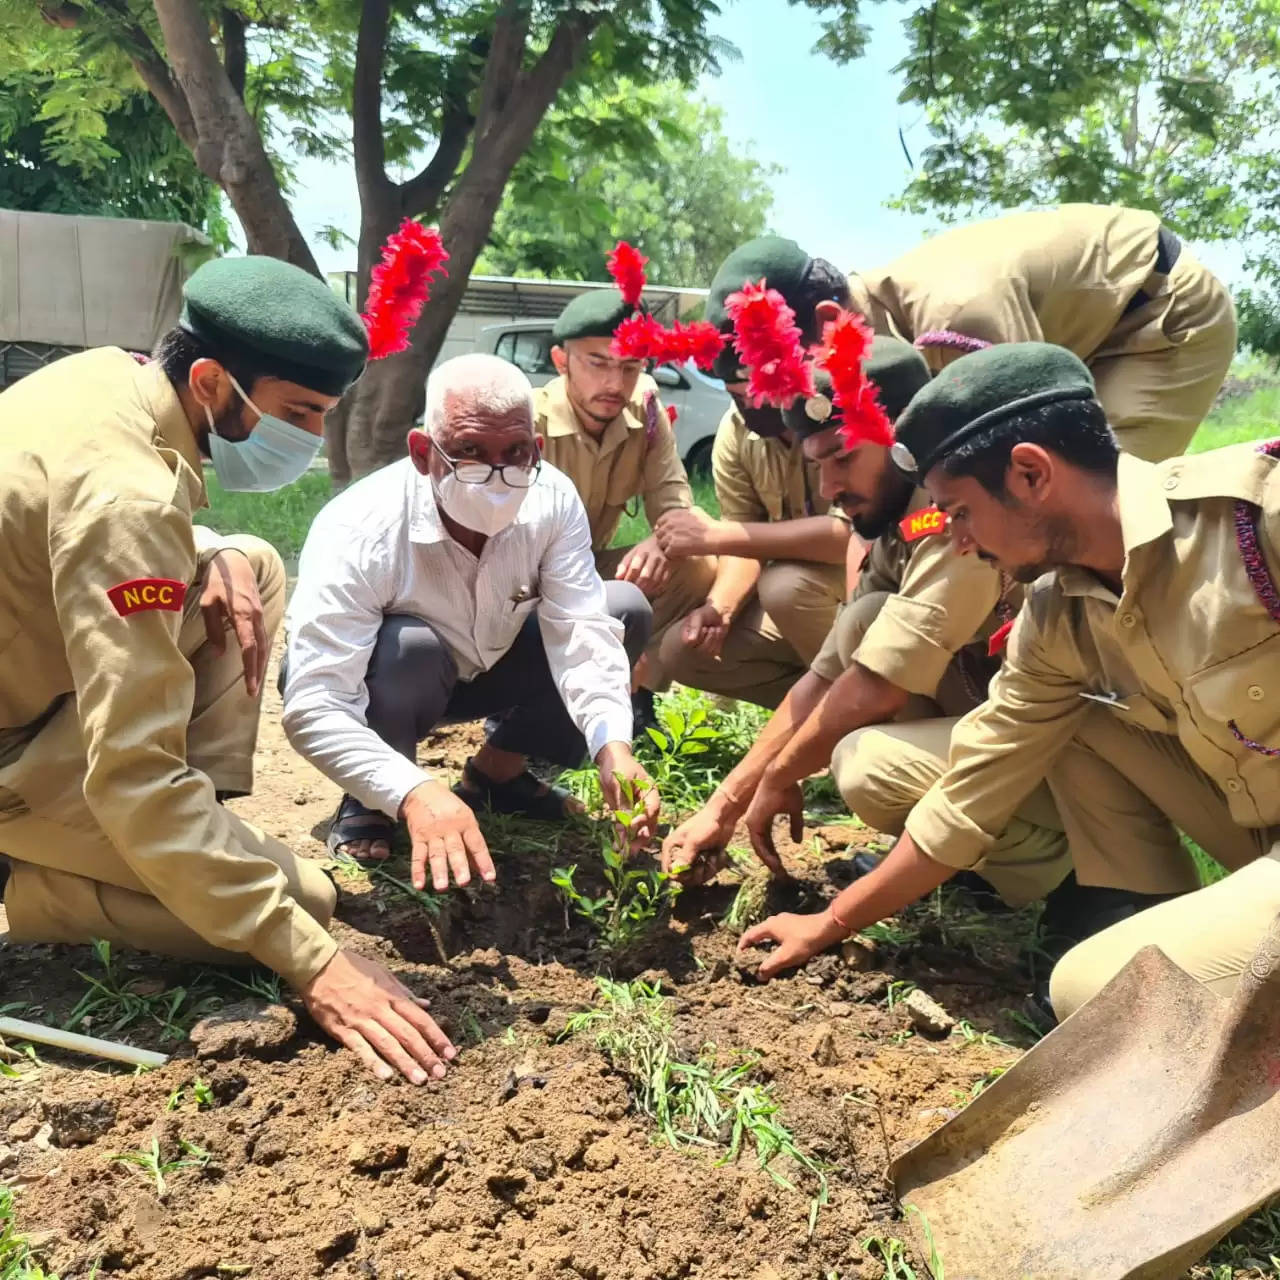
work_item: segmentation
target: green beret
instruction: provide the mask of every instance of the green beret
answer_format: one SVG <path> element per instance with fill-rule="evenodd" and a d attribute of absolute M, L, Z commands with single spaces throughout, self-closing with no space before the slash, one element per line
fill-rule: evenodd
<path fill-rule="evenodd" d="M 997 345 L 959 358 L 946 366 L 913 400 L 897 422 L 892 456 L 896 465 L 905 473 L 923 478 L 932 467 L 977 433 L 1009 417 L 1053 402 L 1096 400 L 1095 382 L 1085 364 L 1069 350 L 1052 344 L 1027 342 Z"/>
<path fill-rule="evenodd" d="M 930 380 L 929 370 L 921 354 L 911 345 L 899 339 L 884 335 L 875 335 L 865 370 L 868 379 L 876 385 L 880 402 L 891 421 L 897 420 L 915 395 Z M 785 424 L 796 438 L 801 439 L 840 424 L 841 413 L 833 403 L 831 380 L 825 370 L 817 369 L 815 373 L 816 396 L 795 401 L 783 414 Z"/>
<path fill-rule="evenodd" d="M 214 259 L 198 268 L 186 283 L 179 325 L 230 360 L 239 360 L 270 375 L 296 383 L 322 395 L 341 395 L 363 370 L 368 356 L 368 338 L 363 321 L 333 289 L 311 273 L 271 256 Z"/>
<path fill-rule="evenodd" d="M 625 301 L 618 289 L 608 288 L 582 293 L 569 302 L 561 312 L 552 329 L 552 341 L 558 345 L 572 339 L 596 337 L 612 337 L 616 329 L 635 309 Z"/>
<path fill-rule="evenodd" d="M 745 243 L 733 251 L 717 271 L 710 286 L 705 318 L 723 333 L 731 333 L 731 327 L 724 301 L 749 281 L 754 283 L 764 279 L 768 287 L 776 289 L 794 309 L 797 294 L 811 267 L 812 259 L 795 241 L 776 236 L 762 236 Z M 746 381 L 747 371 L 741 364 L 731 340 L 725 346 L 712 368 L 713 375 L 727 382 Z"/>
<path fill-rule="evenodd" d="M 812 260 L 795 241 L 775 236 L 763 236 L 752 240 L 733 251 L 718 270 L 710 286 L 706 309 L 706 319 L 721 329 L 729 321 L 724 304 L 729 295 L 741 289 L 746 282 L 757 282 L 763 278 L 769 287 L 776 289 L 793 307 L 796 293 L 808 274 Z"/>

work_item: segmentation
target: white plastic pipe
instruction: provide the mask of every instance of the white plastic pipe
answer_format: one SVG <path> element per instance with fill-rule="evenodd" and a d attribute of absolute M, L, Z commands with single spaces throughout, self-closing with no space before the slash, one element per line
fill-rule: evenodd
<path fill-rule="evenodd" d="M 82 1035 L 14 1018 L 0 1017 L 0 1037 L 28 1040 L 74 1052 L 137 1066 L 156 1067 L 164 1065 L 169 1059 L 167 1055 L 97 1038 Z"/>

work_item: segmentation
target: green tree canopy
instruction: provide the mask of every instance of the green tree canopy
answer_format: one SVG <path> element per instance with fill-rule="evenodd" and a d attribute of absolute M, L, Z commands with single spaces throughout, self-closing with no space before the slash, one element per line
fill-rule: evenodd
<path fill-rule="evenodd" d="M 649 277 L 655 284 L 704 285 L 719 262 L 739 243 L 763 232 L 773 200 L 771 180 L 779 170 L 733 149 L 723 129 L 723 113 L 672 81 L 645 86 L 623 80 L 606 89 L 588 89 L 566 97 L 549 115 L 513 175 L 478 268 L 491 273 L 605 280 L 607 253 L 620 238 L 632 243 L 650 258 Z"/>

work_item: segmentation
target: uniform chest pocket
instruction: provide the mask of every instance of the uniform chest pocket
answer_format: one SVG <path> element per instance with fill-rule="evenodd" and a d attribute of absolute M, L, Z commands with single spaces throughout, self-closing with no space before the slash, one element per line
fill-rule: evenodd
<path fill-rule="evenodd" d="M 643 439 L 629 442 L 613 460 L 605 490 L 605 501 L 608 506 L 621 508 L 639 497 L 643 484 L 643 470 L 644 464 Z"/>
<path fill-rule="evenodd" d="M 1280 756 L 1280 638 L 1279 634 L 1234 657 L 1196 674 L 1188 683 L 1189 699 L 1205 721 L 1205 729 L 1215 737 L 1221 737 L 1224 732 L 1254 755 L 1271 758 Z"/>

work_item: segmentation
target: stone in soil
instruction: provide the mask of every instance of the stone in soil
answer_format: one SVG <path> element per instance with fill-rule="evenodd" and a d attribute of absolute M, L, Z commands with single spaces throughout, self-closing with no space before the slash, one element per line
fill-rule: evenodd
<path fill-rule="evenodd" d="M 117 1112 L 115 1103 L 99 1096 L 67 1097 L 67 1087 L 64 1081 L 58 1088 L 56 1096 L 47 1094 L 41 1100 L 42 1114 L 50 1126 L 52 1143 L 60 1147 L 82 1146 L 90 1144 L 107 1133 L 115 1123 Z"/>
<path fill-rule="evenodd" d="M 268 1055 L 286 1046 L 296 1036 L 297 1020 L 293 1011 L 281 1005 L 260 1006 L 249 1001 L 230 1004 L 217 1013 L 203 1019 L 192 1028 L 189 1038 L 199 1056 L 204 1058 L 225 1059 Z"/>
<path fill-rule="evenodd" d="M 935 1000 L 921 989 L 915 989 L 902 1003 L 914 1026 L 925 1036 L 939 1038 L 947 1036 L 955 1025 L 955 1019 Z"/>

